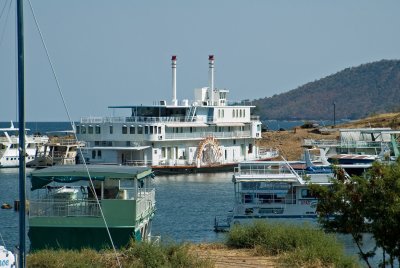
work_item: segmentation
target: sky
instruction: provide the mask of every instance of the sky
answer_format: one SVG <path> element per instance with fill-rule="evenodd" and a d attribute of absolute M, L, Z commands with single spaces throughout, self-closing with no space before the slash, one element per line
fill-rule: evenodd
<path fill-rule="evenodd" d="M 334 1 L 300 0 L 217 0 L 188 1 L 184 0 L 151 0 L 143 1 L 121 0 L 30 0 L 51 58 L 71 119 L 76 121 L 85 116 L 103 116 L 116 115 L 107 106 L 120 105 L 153 104 L 154 101 L 165 100 L 169 103 L 172 97 L 171 55 L 177 55 L 177 99 L 194 99 L 194 88 L 208 86 L 208 55 L 215 54 L 215 87 L 231 90 L 228 96 L 230 101 L 268 97 L 294 89 L 306 83 L 317 80 L 346 68 L 383 59 L 400 59 L 400 0 L 338 0 Z M 30 10 L 29 1 L 24 0 L 26 121 L 69 121 Z M 15 0 L 0 0 L 0 121 L 17 120 L 16 82 Z"/>

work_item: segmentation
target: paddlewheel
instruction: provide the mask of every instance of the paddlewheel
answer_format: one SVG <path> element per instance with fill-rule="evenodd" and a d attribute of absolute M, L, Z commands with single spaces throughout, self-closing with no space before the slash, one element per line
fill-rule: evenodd
<path fill-rule="evenodd" d="M 203 165 L 215 165 L 220 163 L 222 154 L 218 140 L 211 136 L 202 140 L 198 145 L 196 158 L 197 166 L 199 167 Z"/>

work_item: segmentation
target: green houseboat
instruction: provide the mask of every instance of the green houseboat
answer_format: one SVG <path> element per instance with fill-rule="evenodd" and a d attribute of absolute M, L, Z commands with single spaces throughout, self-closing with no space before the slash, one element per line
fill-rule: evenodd
<path fill-rule="evenodd" d="M 89 248 L 100 249 L 112 246 L 106 225 L 116 247 L 124 247 L 132 238 L 136 241 L 143 241 L 150 240 L 151 234 L 151 225 L 155 210 L 155 190 L 152 184 L 153 173 L 150 168 L 146 167 L 114 166 L 108 165 L 77 165 L 73 166 L 56 166 L 32 172 L 31 176 L 32 188 L 29 209 L 29 230 L 28 234 L 31 244 L 31 251 L 46 248 L 59 248 L 72 249 Z M 90 183 L 90 177 L 93 184 Z"/>

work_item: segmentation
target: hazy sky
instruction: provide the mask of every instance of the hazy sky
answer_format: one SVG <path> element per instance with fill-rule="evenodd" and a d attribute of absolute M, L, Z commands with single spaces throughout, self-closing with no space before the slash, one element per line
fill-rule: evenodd
<path fill-rule="evenodd" d="M 208 86 L 208 54 L 215 54 L 215 87 L 230 89 L 229 100 L 256 99 L 284 92 L 334 73 L 345 68 L 383 59 L 400 59 L 400 1 L 339 0 L 334 1 L 298 0 L 294 1 L 244 0 L 159 1 L 109 0 L 31 0 L 73 120 L 78 120 L 82 116 L 103 116 L 112 114 L 106 106 L 115 105 L 151 104 L 155 100 L 172 100 L 170 59 L 173 54 L 178 56 L 177 77 L 177 94 L 179 99 L 193 99 L 193 88 Z M 26 112 L 27 121 L 68 121 L 28 4 L 25 0 Z M 12 0 L 10 12 L 6 21 L 11 0 L 0 0 L 0 13 L 4 9 L 0 22 L 0 121 L 16 120 L 15 32 L 15 0 Z"/>

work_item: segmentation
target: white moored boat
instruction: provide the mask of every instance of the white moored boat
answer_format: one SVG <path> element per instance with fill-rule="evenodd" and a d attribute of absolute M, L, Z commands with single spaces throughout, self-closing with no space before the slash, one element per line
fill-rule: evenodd
<path fill-rule="evenodd" d="M 1 134 L 0 139 L 0 168 L 7 167 L 18 167 L 19 163 L 19 151 L 18 149 L 19 145 L 19 141 L 18 134 L 19 129 L 14 127 L 12 121 L 9 128 L 1 128 L 0 131 Z M 26 155 L 25 159 L 27 164 L 32 161 L 33 161 L 37 152 L 44 152 L 44 144 L 48 142 L 48 137 L 44 135 L 25 135 L 25 148 Z"/>
<path fill-rule="evenodd" d="M 226 231 L 234 224 L 244 224 L 249 223 L 255 220 L 265 220 L 294 221 L 314 220 L 317 216 L 316 212 L 317 198 L 312 195 L 308 185 L 309 183 L 325 185 L 330 184 L 330 179 L 334 176 L 333 172 L 308 172 L 300 173 L 295 171 L 287 161 L 270 161 L 266 162 L 247 162 L 241 163 L 235 169 L 233 177 L 235 196 L 233 209 L 228 216 L 220 219 L 215 218 L 215 231 Z"/>
<path fill-rule="evenodd" d="M 152 166 L 153 170 L 158 173 L 181 173 L 226 170 L 231 171 L 233 166 L 242 161 L 251 160 L 268 160 L 277 156 L 277 150 L 263 150 L 257 145 L 256 141 L 261 138 L 261 123 L 258 116 L 251 115 L 251 110 L 255 106 L 240 104 L 228 106 L 227 95 L 229 91 L 225 89 L 218 89 L 214 87 L 214 58 L 211 54 L 209 58 L 209 87 L 198 88 L 194 90 L 195 99 L 191 102 L 187 100 L 178 101 L 176 97 L 176 57 L 172 56 L 173 97 L 171 105 L 164 101 L 160 101 L 153 105 L 111 106 L 109 108 L 127 111 L 127 115 L 122 117 L 84 117 L 76 127 L 77 137 L 87 143 L 84 152 L 85 161 L 91 163 L 105 163 Z"/>

